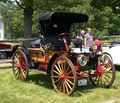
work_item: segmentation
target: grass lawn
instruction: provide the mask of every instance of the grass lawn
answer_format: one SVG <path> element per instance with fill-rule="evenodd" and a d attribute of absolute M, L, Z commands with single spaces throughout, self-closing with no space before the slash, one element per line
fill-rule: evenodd
<path fill-rule="evenodd" d="M 116 71 L 116 79 L 112 87 L 108 89 L 106 88 L 95 87 L 91 85 L 89 85 L 77 88 L 76 92 L 71 96 L 66 96 L 61 94 L 57 94 L 54 90 L 51 84 L 50 78 L 51 77 L 40 74 L 31 72 L 29 75 L 29 79 L 25 82 L 23 82 L 15 80 L 15 79 L 12 72 L 12 68 L 6 69 L 0 69 L 0 103 L 120 103 L 120 71 Z M 116 67 L 119 68 L 120 68 L 120 67 Z"/>

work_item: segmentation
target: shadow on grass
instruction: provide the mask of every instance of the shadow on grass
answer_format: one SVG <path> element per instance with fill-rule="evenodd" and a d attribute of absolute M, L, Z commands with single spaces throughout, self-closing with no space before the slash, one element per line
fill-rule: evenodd
<path fill-rule="evenodd" d="M 92 85 L 92 84 L 89 83 L 85 86 L 78 86 L 80 87 L 77 86 L 76 90 L 73 96 L 73 97 L 82 96 L 84 94 L 88 94 L 94 90 L 92 89 L 99 88 L 97 87 Z"/>
<path fill-rule="evenodd" d="M 37 85 L 42 86 L 48 89 L 53 89 L 54 91 L 54 88 L 53 88 L 50 75 L 38 74 L 30 74 L 28 77 L 27 82 L 30 83 L 31 83 L 31 82 L 36 84 Z M 93 84 L 89 84 L 85 86 L 76 87 L 76 89 L 73 95 L 71 96 L 74 97 L 82 96 L 82 94 L 84 94 L 89 93 L 93 91 L 93 89 L 98 88 L 92 85 Z"/>
<path fill-rule="evenodd" d="M 52 89 L 53 88 L 52 85 L 50 75 L 38 74 L 30 74 L 28 77 L 27 82 L 30 83 L 32 83 L 30 82 L 37 84 L 35 85 L 39 85 L 44 87 L 48 89 Z"/>

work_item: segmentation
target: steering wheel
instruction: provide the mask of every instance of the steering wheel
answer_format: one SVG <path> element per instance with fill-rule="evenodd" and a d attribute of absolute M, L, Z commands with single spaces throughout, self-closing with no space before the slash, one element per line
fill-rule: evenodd
<path fill-rule="evenodd" d="M 70 33 L 63 33 L 59 34 L 60 38 L 61 36 L 62 38 L 63 39 L 66 51 L 68 51 L 68 44 L 66 38 L 66 36 Z"/>

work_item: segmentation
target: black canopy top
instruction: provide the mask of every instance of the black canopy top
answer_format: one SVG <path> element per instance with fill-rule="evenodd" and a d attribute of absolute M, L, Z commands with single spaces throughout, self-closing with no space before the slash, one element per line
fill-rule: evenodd
<path fill-rule="evenodd" d="M 63 12 L 46 12 L 46 13 L 42 15 L 39 19 L 39 20 L 41 27 L 43 36 L 44 35 L 58 35 L 63 32 L 69 32 L 71 24 L 76 23 L 87 22 L 88 20 L 88 15 L 80 13 Z"/>

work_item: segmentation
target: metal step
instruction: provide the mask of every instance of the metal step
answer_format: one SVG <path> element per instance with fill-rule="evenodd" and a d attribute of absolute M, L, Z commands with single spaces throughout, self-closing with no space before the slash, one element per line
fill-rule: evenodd
<path fill-rule="evenodd" d="M 47 75 L 47 72 L 39 69 L 31 69 L 31 71 L 43 74 Z"/>

